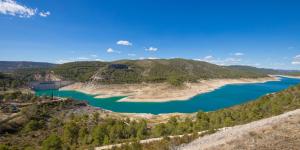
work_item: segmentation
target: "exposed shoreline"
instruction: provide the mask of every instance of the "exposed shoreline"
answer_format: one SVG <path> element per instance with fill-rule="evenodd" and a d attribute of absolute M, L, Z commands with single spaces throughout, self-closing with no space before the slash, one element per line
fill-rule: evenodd
<path fill-rule="evenodd" d="M 275 75 L 273 76 L 277 76 L 289 78 L 293 78 L 300 79 L 300 76 L 296 76 L 288 75 Z"/>
<path fill-rule="evenodd" d="M 96 98 L 105 98 L 121 96 L 127 96 L 119 101 L 120 102 L 165 102 L 179 100 L 187 100 L 197 95 L 215 90 L 223 86 L 230 84 L 260 83 L 271 81 L 278 81 L 280 77 L 272 76 L 268 76 L 270 77 L 250 79 L 252 78 L 230 79 L 219 79 L 203 80 L 198 83 L 186 83 L 185 86 L 179 88 L 175 88 L 165 83 L 145 83 L 139 84 L 105 85 L 98 85 L 92 84 L 76 83 L 62 88 L 59 90 L 73 90 L 81 92 L 88 94 L 97 95 Z"/>

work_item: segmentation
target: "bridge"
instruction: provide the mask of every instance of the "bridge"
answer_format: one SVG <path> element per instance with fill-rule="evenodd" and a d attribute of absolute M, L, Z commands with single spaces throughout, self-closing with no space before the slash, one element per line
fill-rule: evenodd
<path fill-rule="evenodd" d="M 73 83 L 72 81 L 41 81 L 43 82 L 37 81 L 33 81 L 35 82 L 31 82 L 30 81 L 29 86 L 32 90 L 55 90 L 65 86 L 69 85 Z"/>

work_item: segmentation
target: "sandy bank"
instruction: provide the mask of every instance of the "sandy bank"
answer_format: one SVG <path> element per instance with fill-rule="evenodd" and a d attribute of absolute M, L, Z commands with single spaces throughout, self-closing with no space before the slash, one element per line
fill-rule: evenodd
<path fill-rule="evenodd" d="M 176 100 L 187 100 L 194 96 L 198 94 L 209 92 L 228 84 L 232 84 L 255 83 L 261 83 L 269 81 L 275 81 L 280 79 L 274 76 L 269 76 L 271 77 L 252 79 L 245 78 L 239 79 L 219 79 L 203 80 L 196 83 L 187 83 L 182 87 L 175 88 L 165 83 L 159 83 L 151 84 L 147 83 L 137 84 L 108 85 L 101 85 L 78 83 L 73 84 L 62 88 L 61 90 L 73 90 L 78 91 L 89 94 L 98 94 L 97 98 L 105 98 L 119 96 L 127 96 L 119 101 L 126 102 L 164 102 Z"/>

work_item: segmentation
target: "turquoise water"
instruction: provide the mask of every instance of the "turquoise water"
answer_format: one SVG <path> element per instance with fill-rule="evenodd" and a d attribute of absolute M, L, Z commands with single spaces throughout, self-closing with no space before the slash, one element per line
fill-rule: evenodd
<path fill-rule="evenodd" d="M 83 100 L 88 101 L 90 105 L 117 112 L 142 113 L 150 113 L 154 114 L 169 113 L 179 112 L 183 113 L 187 113 L 196 112 L 200 110 L 205 111 L 212 111 L 244 103 L 249 101 L 254 100 L 261 96 L 265 95 L 269 93 L 280 91 L 289 87 L 300 83 L 300 79 L 286 78 L 281 78 L 281 81 L 272 81 L 264 83 L 240 84 L 233 84 L 224 86 L 216 90 L 204 94 L 200 94 L 188 100 L 184 101 L 161 102 L 157 103 L 151 102 L 116 102 L 123 97 L 101 98 L 95 98 L 95 95 L 90 95 L 74 91 L 63 91 L 53 90 L 54 96 L 64 97 L 65 98 L 69 97 L 78 100 Z M 51 90 L 46 90 L 42 91 L 36 91 L 36 95 L 40 96 L 43 95 L 51 96 L 52 92 Z"/>

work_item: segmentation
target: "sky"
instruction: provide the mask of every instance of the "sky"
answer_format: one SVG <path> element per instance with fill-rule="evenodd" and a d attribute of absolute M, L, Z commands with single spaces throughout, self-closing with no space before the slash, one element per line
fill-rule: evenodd
<path fill-rule="evenodd" d="M 286 69 L 300 69 L 300 0 L 294 0 L 174 0 L 72 0 L 63 0 L 59 1 L 49 0 L 0 0 L 0 60 L 17 61 L 36 61 L 56 63 L 63 63 L 73 61 L 110 61 L 122 59 L 134 59 L 181 58 L 199 60 L 221 65 L 248 65 L 265 68 Z"/>

